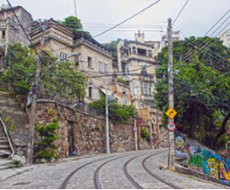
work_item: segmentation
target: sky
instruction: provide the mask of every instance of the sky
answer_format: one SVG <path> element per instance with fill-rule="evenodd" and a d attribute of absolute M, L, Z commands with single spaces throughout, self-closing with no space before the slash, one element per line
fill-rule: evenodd
<path fill-rule="evenodd" d="M 168 18 L 172 18 L 172 23 L 183 7 L 187 0 L 160 0 L 158 3 L 127 22 L 121 25 L 115 29 L 95 38 L 99 43 L 105 43 L 113 41 L 119 38 L 123 39 L 134 40 L 134 34 L 139 30 L 145 33 L 145 41 L 160 41 L 162 35 L 164 35 L 167 29 L 167 22 Z M 93 37 L 94 36 L 119 23 L 130 17 L 158 0 L 76 0 L 77 17 L 80 18 L 83 25 L 84 30 L 89 31 Z M 189 0 L 187 4 L 175 23 L 173 30 L 180 30 L 182 36 L 187 37 L 192 35 L 197 37 L 204 36 L 207 31 L 230 9 L 230 0 Z M 75 11 L 74 0 L 9 0 L 12 6 L 20 5 L 30 12 L 34 20 L 40 19 L 47 19 L 52 18 L 56 20 L 62 20 L 69 16 L 75 16 Z M 212 36 L 217 35 L 229 22 L 230 12 L 221 20 L 226 23 L 219 23 L 220 27 Z M 0 5 L 7 4 L 7 0 L 0 0 Z M 218 24 L 209 34 L 210 35 L 218 28 Z"/>

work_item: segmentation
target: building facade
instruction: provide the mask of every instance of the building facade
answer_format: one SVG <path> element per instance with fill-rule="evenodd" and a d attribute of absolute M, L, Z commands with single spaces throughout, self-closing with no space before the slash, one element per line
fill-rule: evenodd
<path fill-rule="evenodd" d="M 5 67 L 5 63 L 8 60 L 4 60 L 7 50 L 9 44 L 12 44 L 17 42 L 21 42 L 23 46 L 27 46 L 30 44 L 28 39 L 17 20 L 13 12 L 9 6 L 2 5 L 0 8 L 0 69 L 3 71 Z M 20 6 L 15 6 L 17 7 L 13 7 L 13 9 L 24 29 L 27 34 L 29 33 L 31 29 L 30 24 L 31 23 L 33 19 L 30 13 Z"/>
<path fill-rule="evenodd" d="M 155 88 L 154 83 L 156 80 L 156 69 L 159 65 L 155 58 L 159 51 L 160 46 L 160 42 L 151 41 L 145 42 L 144 33 L 138 32 L 135 36 L 135 41 L 121 40 L 117 43 L 118 51 L 118 64 L 119 72 L 122 72 L 121 77 L 129 82 L 130 90 L 131 91 L 132 103 L 136 108 L 138 112 L 138 116 L 143 120 L 141 125 L 150 127 L 151 133 L 158 134 L 159 132 L 159 125 L 161 125 L 161 115 L 160 111 L 156 109 L 156 103 L 154 99 L 153 93 Z"/>
<path fill-rule="evenodd" d="M 220 39 L 223 41 L 223 45 L 224 45 L 229 48 L 230 48 L 230 31 L 228 30 L 229 31 L 225 31 L 220 35 Z"/>
<path fill-rule="evenodd" d="M 46 28 L 44 34 L 45 42 L 43 50 L 50 52 L 54 55 L 60 60 L 68 60 L 72 62 L 76 70 L 82 72 L 84 76 L 88 79 L 88 86 L 86 90 L 86 96 L 83 101 L 86 104 L 99 99 L 105 94 L 106 90 L 106 84 L 105 80 L 110 79 L 108 83 L 108 94 L 116 97 L 116 98 L 119 103 L 119 96 L 115 96 L 115 94 L 120 92 L 111 91 L 114 89 L 114 80 L 112 76 L 113 70 L 112 57 L 110 52 L 103 46 L 83 31 L 78 32 L 74 34 L 71 29 L 52 19 L 50 19 L 43 24 Z M 32 30 L 30 34 L 30 38 L 36 49 L 40 49 L 41 40 L 43 33 L 43 29 L 40 23 L 34 21 Z M 68 59 L 69 56 L 76 52 L 81 53 L 77 55 Z M 131 104 L 131 101 L 128 102 Z M 118 84 L 115 85 L 118 86 Z M 128 94 L 128 92 L 125 93 Z"/>

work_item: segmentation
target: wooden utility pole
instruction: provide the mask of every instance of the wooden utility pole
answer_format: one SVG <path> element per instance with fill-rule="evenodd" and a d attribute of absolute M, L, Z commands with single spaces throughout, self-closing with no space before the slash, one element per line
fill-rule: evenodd
<path fill-rule="evenodd" d="M 173 53 L 172 34 L 172 21 L 170 17 L 168 20 L 168 27 L 167 31 L 168 35 L 168 94 L 169 108 L 175 109 L 174 108 L 174 99 L 173 80 Z M 170 131 L 169 129 L 169 148 L 168 163 L 168 167 L 169 169 L 174 171 L 175 169 L 175 165 L 174 148 L 175 144 L 174 143 L 174 131 Z M 168 122 L 174 122 L 174 119 L 168 118 Z"/>
<path fill-rule="evenodd" d="M 36 68 L 35 81 L 36 82 L 32 83 L 32 101 L 30 113 L 29 130 L 28 134 L 27 153 L 27 158 L 26 165 L 28 166 L 32 165 L 33 161 L 33 155 L 34 137 L 34 133 L 36 117 L 37 104 L 37 100 L 39 91 L 39 84 L 41 68 L 41 61 L 39 55 L 39 53 L 37 57 Z M 47 27 L 43 26 L 42 25 L 43 31 L 43 33 L 41 39 L 40 46 L 40 50 L 42 51 L 44 47 L 44 42 L 45 28 Z"/>

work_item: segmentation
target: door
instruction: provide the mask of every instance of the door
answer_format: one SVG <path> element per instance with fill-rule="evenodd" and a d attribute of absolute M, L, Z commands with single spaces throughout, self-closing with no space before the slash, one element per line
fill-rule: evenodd
<path fill-rule="evenodd" d="M 69 155 L 73 155 L 74 151 L 74 143 L 73 132 L 73 128 L 72 124 L 69 123 L 68 126 L 68 141 L 69 151 Z"/>

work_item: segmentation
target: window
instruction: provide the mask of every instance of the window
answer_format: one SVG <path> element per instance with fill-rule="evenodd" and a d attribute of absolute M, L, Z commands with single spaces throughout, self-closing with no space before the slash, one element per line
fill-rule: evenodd
<path fill-rule="evenodd" d="M 88 57 L 88 67 L 92 67 L 92 58 L 90 57 Z"/>
<path fill-rule="evenodd" d="M 103 72 L 103 63 L 101 62 L 99 62 L 99 71 L 102 72 Z"/>
<path fill-rule="evenodd" d="M 152 87 L 153 86 L 149 85 L 149 95 L 152 95 Z"/>
<path fill-rule="evenodd" d="M 152 50 L 148 50 L 148 56 L 151 57 L 152 57 Z"/>
<path fill-rule="evenodd" d="M 89 97 L 91 97 L 92 99 L 93 93 L 92 95 L 93 87 L 92 82 L 89 82 L 88 93 Z"/>
<path fill-rule="evenodd" d="M 133 53 L 136 54 L 136 47 L 132 47 Z"/>
<path fill-rule="evenodd" d="M 138 54 L 141 55 L 146 56 L 146 49 L 138 48 L 137 47 Z"/>
<path fill-rule="evenodd" d="M 127 105 L 127 95 L 123 94 L 123 105 Z"/>
<path fill-rule="evenodd" d="M 5 39 L 5 30 L 3 30 L 2 33 L 2 39 Z"/>
<path fill-rule="evenodd" d="M 106 64 L 104 64 L 104 72 L 107 73 L 108 71 L 108 65 Z"/>
<path fill-rule="evenodd" d="M 60 52 L 60 61 L 62 61 L 66 60 L 67 56 L 68 55 L 62 52 Z"/>
<path fill-rule="evenodd" d="M 76 66 L 80 65 L 79 64 L 79 55 L 77 55 L 74 57 L 75 65 Z"/>

